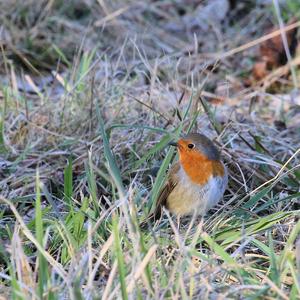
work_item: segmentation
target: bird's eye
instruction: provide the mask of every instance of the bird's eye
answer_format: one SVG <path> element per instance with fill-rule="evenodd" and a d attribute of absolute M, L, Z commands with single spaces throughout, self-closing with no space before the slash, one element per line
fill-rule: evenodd
<path fill-rule="evenodd" d="M 193 144 L 188 144 L 188 148 L 191 149 L 192 149 L 196 146 Z"/>

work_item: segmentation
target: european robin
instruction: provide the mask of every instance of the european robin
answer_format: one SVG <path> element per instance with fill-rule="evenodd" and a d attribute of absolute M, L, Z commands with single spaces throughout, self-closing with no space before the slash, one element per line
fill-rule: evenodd
<path fill-rule="evenodd" d="M 180 139 L 175 143 L 170 143 L 171 145 L 176 146 L 179 154 L 179 161 L 174 164 L 170 170 L 165 184 L 162 188 L 158 197 L 156 207 L 154 213 L 149 217 L 155 220 L 161 217 L 162 207 L 166 207 L 170 212 L 178 217 L 188 215 L 204 215 L 210 209 L 217 204 L 222 197 L 227 186 L 228 181 L 228 177 L 226 168 L 221 160 L 220 153 L 212 141 L 204 135 L 197 133 L 191 133 Z"/>

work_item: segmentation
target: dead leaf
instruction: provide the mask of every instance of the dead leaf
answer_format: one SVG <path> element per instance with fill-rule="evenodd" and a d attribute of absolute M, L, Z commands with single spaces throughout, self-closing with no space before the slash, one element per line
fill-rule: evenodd
<path fill-rule="evenodd" d="M 268 40 L 267 40 L 260 45 L 259 53 L 260 53 L 258 62 L 253 66 L 252 74 L 255 80 L 260 80 L 264 78 L 269 72 L 275 68 L 287 64 L 287 58 L 282 39 L 281 35 L 278 35 Z M 298 43 L 297 39 L 297 35 L 298 27 L 296 27 L 286 32 L 287 41 L 289 49 L 292 57 L 295 53 L 295 51 Z M 274 27 L 270 30 L 268 30 L 267 34 L 279 29 L 276 27 Z M 295 20 L 293 17 L 287 25 L 289 25 L 295 22 Z"/>
<path fill-rule="evenodd" d="M 265 61 L 260 61 L 256 63 L 255 64 L 253 68 L 252 73 L 253 77 L 257 80 L 259 80 L 265 77 L 268 73 L 267 66 L 267 62 Z"/>
<path fill-rule="evenodd" d="M 273 38 L 268 40 L 261 44 L 260 49 L 260 53 L 263 61 L 267 62 L 268 69 L 272 69 L 278 66 L 285 65 L 287 61 L 286 53 L 284 47 L 281 35 L 278 35 Z M 286 32 L 287 41 L 291 55 L 293 56 L 295 52 L 297 45 L 297 33 L 298 27 Z M 286 25 L 289 25 L 295 22 L 295 19 L 293 19 Z M 277 29 L 278 28 L 272 28 L 271 32 Z"/>

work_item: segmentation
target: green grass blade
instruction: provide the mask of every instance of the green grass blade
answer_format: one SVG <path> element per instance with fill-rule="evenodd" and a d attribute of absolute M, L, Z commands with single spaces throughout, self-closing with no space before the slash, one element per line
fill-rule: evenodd
<path fill-rule="evenodd" d="M 205 233 L 201 235 L 201 236 L 205 242 L 209 245 L 210 249 L 214 252 L 227 264 L 240 276 L 245 280 L 250 277 L 249 276 L 250 274 L 238 265 L 238 264 L 226 251 L 221 245 L 217 243 L 206 233 Z"/>
<path fill-rule="evenodd" d="M 69 67 L 67 68 L 71 68 L 72 66 L 72 65 L 63 52 L 57 45 L 53 44 L 52 45 L 53 50 L 57 53 L 62 61 L 63 62 Z"/>
<path fill-rule="evenodd" d="M 134 170 L 138 169 L 138 168 L 152 156 L 157 153 L 163 150 L 173 138 L 170 134 L 169 134 L 165 136 L 147 152 L 143 155 L 144 156 L 133 164 L 135 165 L 131 168 Z M 132 173 L 132 170 L 131 171 Z"/>
<path fill-rule="evenodd" d="M 223 261 L 229 264 L 236 265 L 236 262 L 221 246 L 217 243 L 206 233 L 205 233 L 200 236 L 203 238 L 203 239 L 216 254 L 218 254 Z"/>
<path fill-rule="evenodd" d="M 173 157 L 175 149 L 173 147 L 169 149 L 165 158 L 163 161 L 161 166 L 156 177 L 156 179 L 152 188 L 151 193 L 150 200 L 148 206 L 148 207 L 151 210 L 149 211 L 153 210 L 156 204 L 157 198 L 162 187 L 164 183 L 164 180 L 166 176 L 166 171 Z M 183 126 L 179 126 L 172 135 L 176 138 L 178 138 L 181 132 Z M 170 141 L 170 137 L 168 135 L 164 141 L 164 143 L 166 143 Z"/>
<path fill-rule="evenodd" d="M 86 166 L 86 172 L 88 185 L 91 199 L 94 207 L 95 215 L 94 217 L 96 218 L 100 216 L 100 211 L 97 199 L 97 188 L 96 179 L 93 168 L 93 164 L 91 156 L 91 152 L 89 152 L 88 159 L 88 166 Z"/>
<path fill-rule="evenodd" d="M 268 193 L 271 191 L 273 186 L 272 185 L 267 187 L 266 187 L 250 198 L 250 200 L 246 202 L 243 206 L 244 209 L 248 209 L 252 207 Z"/>
<path fill-rule="evenodd" d="M 115 248 L 115 252 L 116 258 L 118 263 L 119 277 L 121 288 L 122 298 L 123 300 L 127 300 L 128 298 L 126 287 L 125 277 L 126 275 L 126 271 L 124 259 L 121 246 L 119 234 L 118 222 L 119 222 L 118 218 L 115 214 L 112 219 L 112 223 L 114 239 Z"/>
<path fill-rule="evenodd" d="M 96 48 L 89 52 L 89 51 L 84 52 L 81 58 L 80 64 L 77 72 L 76 85 L 76 90 L 79 92 L 84 92 L 84 91 L 86 87 L 86 76 L 88 73 L 97 49 Z"/>
<path fill-rule="evenodd" d="M 159 170 L 154 183 L 153 187 L 151 191 L 151 196 L 148 207 L 150 208 L 150 211 L 153 210 L 156 204 L 157 198 L 162 187 L 164 183 L 166 175 L 166 172 L 173 157 L 175 149 L 171 148 L 170 148 Z"/>
<path fill-rule="evenodd" d="M 12 300 L 24 300 L 24 299 L 21 295 L 21 290 L 17 280 L 15 271 L 14 271 L 12 266 L 10 264 L 9 269 L 9 271 L 11 279 L 11 284 Z"/>
<path fill-rule="evenodd" d="M 269 254 L 270 266 L 270 271 L 269 276 L 272 281 L 278 286 L 279 286 L 280 278 L 280 273 L 278 268 L 278 264 L 276 256 L 274 249 L 274 244 L 272 236 L 270 232 L 268 233 L 269 241 L 269 250 L 270 256 Z"/>
<path fill-rule="evenodd" d="M 99 124 L 99 129 L 102 136 L 104 149 L 104 155 L 108 164 L 108 168 L 110 172 L 113 176 L 118 189 L 118 190 L 123 192 L 125 191 L 122 180 L 120 171 L 117 165 L 113 154 L 110 148 L 109 141 L 109 139 L 106 132 L 104 124 L 104 121 L 99 110 L 98 105 L 96 108 Z"/>
<path fill-rule="evenodd" d="M 292 277 L 294 281 L 294 284 L 291 290 L 291 295 L 293 292 L 293 290 L 295 290 L 294 294 L 300 295 L 300 272 L 299 268 L 297 271 L 297 266 L 295 266 L 295 265 L 291 258 L 289 258 L 287 262 L 287 264 L 291 273 Z M 297 298 L 292 298 L 295 299 Z"/>
<path fill-rule="evenodd" d="M 281 203 L 286 203 L 284 202 L 289 201 L 296 198 L 296 199 L 300 197 L 300 192 L 293 194 L 286 197 L 280 198 L 276 200 L 272 201 L 268 201 L 268 202 L 261 205 L 254 210 L 255 213 L 258 213 L 270 207 L 271 206 L 283 202 Z"/>
<path fill-rule="evenodd" d="M 73 210 L 73 205 L 71 205 L 71 202 L 73 194 L 73 182 L 72 163 L 72 159 L 70 158 L 69 157 L 67 166 L 65 167 L 64 174 L 64 191 L 65 199 L 71 209 Z"/>
<path fill-rule="evenodd" d="M 263 243 L 260 241 L 256 239 L 253 239 L 252 242 L 253 244 L 268 256 L 270 257 L 271 256 L 271 252 L 268 246 Z"/>

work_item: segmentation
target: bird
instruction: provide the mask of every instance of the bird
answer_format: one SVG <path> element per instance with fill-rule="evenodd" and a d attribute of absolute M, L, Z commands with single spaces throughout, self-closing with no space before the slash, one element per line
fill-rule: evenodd
<path fill-rule="evenodd" d="M 176 142 L 171 142 L 170 145 L 174 146 L 178 149 L 179 160 L 173 164 L 168 173 L 166 181 L 159 193 L 154 211 L 148 217 L 144 222 L 149 224 L 150 219 L 155 221 L 161 218 L 163 206 L 171 213 L 179 217 L 191 215 L 205 215 L 209 209 L 213 208 L 220 200 L 223 196 L 228 184 L 228 172 L 221 158 L 220 152 L 212 141 L 205 135 L 198 133 L 190 133 L 181 138 Z"/>

